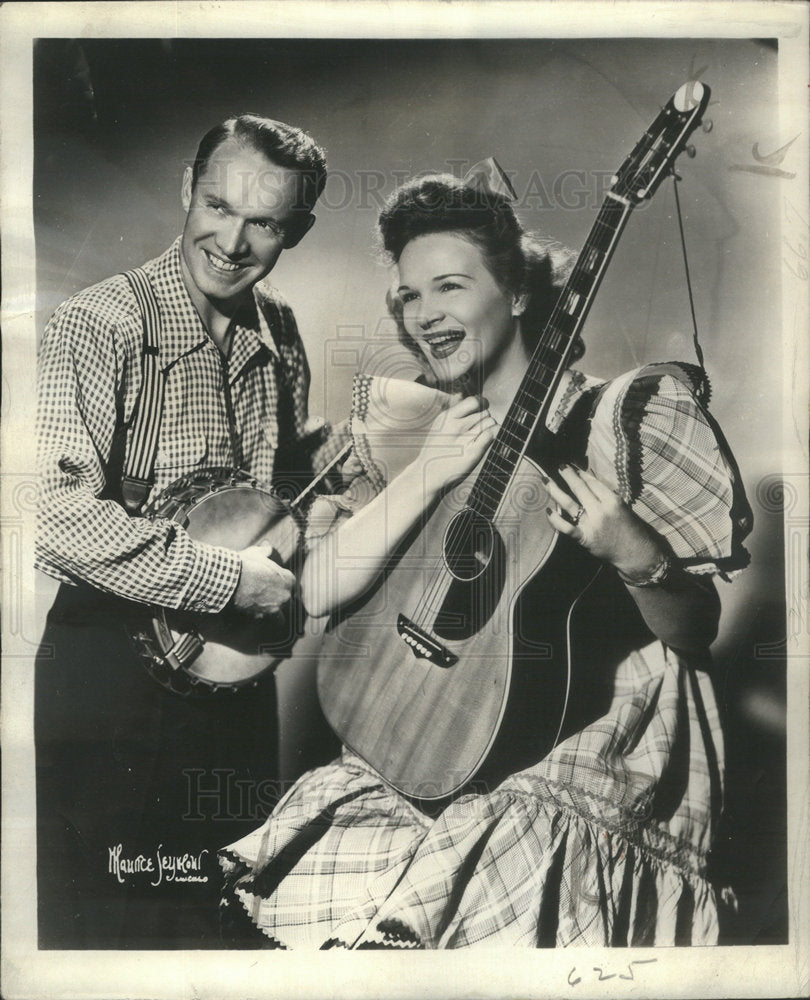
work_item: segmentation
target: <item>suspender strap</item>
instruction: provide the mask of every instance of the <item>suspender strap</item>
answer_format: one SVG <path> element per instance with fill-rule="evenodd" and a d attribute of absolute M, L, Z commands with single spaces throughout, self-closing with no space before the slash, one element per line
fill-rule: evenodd
<path fill-rule="evenodd" d="M 159 364 L 159 350 L 161 323 L 160 310 L 152 284 L 143 269 L 137 268 L 125 273 L 138 302 L 143 321 L 142 384 L 132 420 L 132 435 L 126 458 L 121 486 L 124 505 L 130 513 L 138 513 L 148 497 L 154 479 L 153 470 L 162 415 L 165 378 Z"/>

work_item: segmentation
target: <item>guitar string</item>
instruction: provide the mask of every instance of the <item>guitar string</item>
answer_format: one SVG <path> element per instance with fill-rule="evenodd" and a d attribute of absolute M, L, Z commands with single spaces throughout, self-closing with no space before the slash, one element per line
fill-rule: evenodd
<path fill-rule="evenodd" d="M 619 225 L 628 211 L 628 206 L 606 198 L 599 212 L 571 274 L 553 308 L 548 321 L 505 419 L 504 426 L 511 422 L 520 426 L 512 417 L 516 404 L 532 416 L 531 426 L 548 401 L 560 364 L 571 347 L 582 325 L 574 322 L 567 334 L 558 320 L 576 287 L 581 300 L 587 296 L 597 275 L 587 273 L 585 261 L 600 260 L 591 256 L 594 249 L 603 257 L 617 236 Z M 438 613 L 454 578 L 448 569 L 464 549 L 464 530 L 450 531 L 450 536 L 434 566 L 432 578 L 414 609 L 412 621 L 420 628 L 424 628 L 432 615 Z M 472 488 L 470 496 L 476 506 L 480 506 L 480 497 L 489 501 L 490 510 L 482 512 L 488 520 L 494 515 L 507 489 L 522 451 L 504 468 L 497 447 L 503 439 L 502 427 Z M 503 483 L 502 487 L 491 486 L 486 478 L 495 474 Z M 565 350 L 561 352 L 549 343 L 568 339 Z M 528 433 L 518 436 L 524 445 L 532 428 L 520 427 Z M 530 393 L 528 386 L 537 381 L 540 392 Z M 551 377 L 543 379 L 540 372 L 544 367 Z M 567 311 L 564 318 L 577 318 Z M 506 433 L 516 434 L 508 427 Z M 451 525 L 461 523 L 457 518 Z M 618 215 L 614 225 L 613 215 Z"/>
<path fill-rule="evenodd" d="M 565 320 L 574 320 L 567 334 L 559 320 L 573 294 L 579 296 L 574 306 L 585 305 L 601 270 L 597 268 L 612 251 L 622 227 L 634 205 L 628 201 L 619 201 L 608 196 L 603 203 L 568 280 L 554 306 L 541 338 L 497 436 L 472 487 L 468 507 L 488 519 L 495 514 L 508 488 L 527 439 L 539 416 L 548 404 L 560 372 L 560 365 L 570 351 L 583 321 L 572 311 L 565 311 Z M 424 591 L 414 610 L 414 623 L 424 627 L 433 604 L 440 611 L 439 596 L 443 601 L 454 577 L 447 567 L 463 551 L 465 531 L 458 529 L 462 519 L 457 516 L 450 524 L 450 536 L 434 569 L 433 580 Z M 655 145 L 657 138 L 648 149 L 642 149 L 642 139 L 618 173 L 626 172 L 628 164 L 635 166 Z M 518 406 L 532 418 L 528 429 L 514 417 Z M 518 450 L 504 441 L 509 436 L 522 444 Z M 490 487 L 486 476 L 493 476 L 504 484 Z M 490 511 L 477 511 L 483 499 L 489 501 Z M 530 393 L 528 386 L 537 381 L 540 392 Z M 629 193 L 629 182 L 619 193 L 624 199 Z M 568 343 L 561 353 L 557 346 L 567 337 Z M 501 449 L 504 445 L 507 451 L 505 457 Z M 541 375 L 544 368 L 547 374 L 546 379 Z M 621 180 L 614 186 L 621 187 Z"/>

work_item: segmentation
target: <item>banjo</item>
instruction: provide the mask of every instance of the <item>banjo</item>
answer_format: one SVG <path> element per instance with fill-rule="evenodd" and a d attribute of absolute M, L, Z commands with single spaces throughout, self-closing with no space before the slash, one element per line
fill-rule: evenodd
<path fill-rule="evenodd" d="M 231 467 L 198 468 L 176 480 L 148 503 L 162 414 L 164 376 L 159 364 L 160 306 L 147 274 L 139 267 L 125 273 L 141 314 L 143 326 L 142 358 L 143 384 L 132 422 L 131 445 L 122 444 L 125 453 L 120 478 L 120 496 L 116 497 L 131 515 L 172 520 L 183 527 L 192 539 L 237 551 L 261 543 L 271 545 L 276 561 L 294 570 L 302 555 L 303 503 L 350 450 L 346 443 L 304 489 L 291 499 L 242 470 Z M 269 618 L 257 619 L 229 607 L 214 615 L 177 611 L 154 605 L 128 604 L 125 615 L 126 627 L 138 655 L 152 678 L 173 693 L 184 695 L 209 693 L 223 688 L 234 690 L 258 682 L 258 678 L 292 655 L 293 646 L 303 636 L 304 612 L 295 596 L 286 607 Z M 126 427 L 119 431 L 124 442 Z"/>
<path fill-rule="evenodd" d="M 205 695 L 221 689 L 235 689 L 257 684 L 260 677 L 293 655 L 293 649 L 304 633 L 304 609 L 295 596 L 284 609 L 267 618 L 257 619 L 229 607 L 216 614 L 178 611 L 155 605 L 134 612 L 129 624 L 130 637 L 145 668 L 155 681 L 177 695 Z M 193 540 L 238 550 L 260 543 L 272 545 L 274 560 L 294 571 L 302 555 L 303 504 L 326 475 L 348 453 L 348 444 L 293 501 L 243 471 L 223 467 L 198 469 L 174 481 L 144 509 L 144 517 L 169 519 L 182 526 Z"/>

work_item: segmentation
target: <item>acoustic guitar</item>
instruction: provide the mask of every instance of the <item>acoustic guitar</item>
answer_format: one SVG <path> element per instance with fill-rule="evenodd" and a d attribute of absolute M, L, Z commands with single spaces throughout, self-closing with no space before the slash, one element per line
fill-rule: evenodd
<path fill-rule="evenodd" d="M 690 81 L 678 90 L 646 130 L 614 176 L 597 218 L 534 352 L 498 434 L 479 468 L 426 512 L 384 568 L 377 585 L 353 606 L 342 609 L 327 626 L 318 667 L 318 690 L 324 714 L 337 735 L 401 793 L 427 802 L 451 796 L 476 778 L 505 771 L 541 759 L 562 737 L 575 680 L 571 668 L 578 654 L 572 640 L 578 612 L 603 575 L 596 560 L 552 529 L 543 511 L 548 502 L 536 456 L 544 454 L 548 410 L 599 285 L 633 208 L 652 196 L 700 122 L 709 99 L 709 87 Z M 531 739 L 519 747 L 509 746 L 516 720 Z M 613 615 L 610 601 L 602 603 L 603 613 Z"/>

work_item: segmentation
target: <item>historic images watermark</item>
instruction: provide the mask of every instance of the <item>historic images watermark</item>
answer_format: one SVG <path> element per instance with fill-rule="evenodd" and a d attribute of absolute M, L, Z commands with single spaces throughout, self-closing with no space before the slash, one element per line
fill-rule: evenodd
<path fill-rule="evenodd" d="M 596 211 L 605 199 L 615 179 L 613 170 L 571 168 L 551 173 L 535 168 L 530 172 L 503 171 L 515 193 L 513 204 L 516 210 L 582 211 L 587 210 Z M 329 168 L 324 186 L 315 207 L 318 212 L 367 211 L 378 213 L 393 192 L 416 175 L 412 171 L 397 169 L 386 170 L 369 168 L 348 171 L 340 168 Z M 229 179 L 241 193 L 245 202 L 259 194 L 266 205 L 272 206 L 277 198 L 279 207 L 286 204 L 287 195 L 276 172 L 268 170 L 229 174 Z M 473 163 L 464 159 L 450 159 L 436 163 L 435 172 L 450 174 L 463 182 Z M 301 170 L 304 182 L 301 186 L 302 200 L 296 207 L 306 209 L 305 192 L 311 192 L 318 179 Z M 210 163 L 204 179 L 216 179 L 217 163 Z M 191 168 L 193 161 L 187 160 L 184 165 Z M 481 192 L 482 200 L 488 197 L 488 193 Z M 638 207 L 643 207 L 647 201 L 642 201 Z"/>

